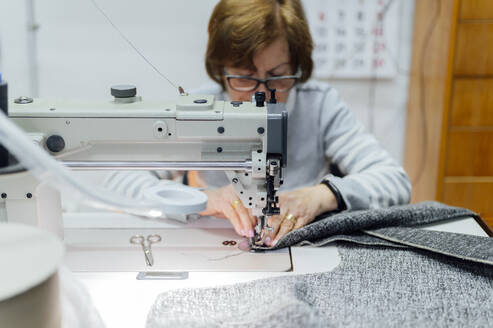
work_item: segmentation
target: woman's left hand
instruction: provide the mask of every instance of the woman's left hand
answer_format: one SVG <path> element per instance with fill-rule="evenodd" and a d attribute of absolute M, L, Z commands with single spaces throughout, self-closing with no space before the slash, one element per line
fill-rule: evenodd
<path fill-rule="evenodd" d="M 280 216 L 272 216 L 269 220 L 269 224 L 273 229 L 264 240 L 265 244 L 269 246 L 273 246 L 286 234 L 291 231 L 302 227 L 313 221 L 315 217 L 325 212 L 333 210 L 337 208 L 337 201 L 333 193 L 326 185 L 321 184 L 315 186 L 302 188 L 292 191 L 279 194 L 279 198 Z"/>

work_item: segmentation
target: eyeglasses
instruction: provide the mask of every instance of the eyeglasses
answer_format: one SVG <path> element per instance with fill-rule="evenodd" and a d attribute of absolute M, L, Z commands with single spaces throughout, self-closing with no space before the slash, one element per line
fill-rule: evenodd
<path fill-rule="evenodd" d="M 265 79 L 260 79 L 249 76 L 239 75 L 235 75 L 227 74 L 226 70 L 224 70 L 226 80 L 231 89 L 242 92 L 254 91 L 261 85 L 259 84 L 264 84 L 269 91 L 276 90 L 276 92 L 286 92 L 290 90 L 301 76 L 300 71 L 295 75 L 278 76 L 272 77 Z"/>

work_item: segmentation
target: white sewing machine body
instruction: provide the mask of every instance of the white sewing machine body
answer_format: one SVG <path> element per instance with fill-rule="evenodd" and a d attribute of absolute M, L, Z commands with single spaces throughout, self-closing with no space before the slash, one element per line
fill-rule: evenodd
<path fill-rule="evenodd" d="M 282 104 L 216 101 L 213 96 L 180 96 L 176 103 L 145 102 L 134 95 L 130 97 L 115 97 L 113 101 L 93 103 L 83 102 L 18 99 L 10 102 L 9 118 L 25 131 L 33 140 L 67 166 L 75 170 L 224 170 L 245 207 L 252 209 L 253 214 L 261 218 L 255 232 L 259 236 L 266 223 L 264 215 L 276 210 L 276 191 L 282 182 L 282 170 L 286 159 L 287 115 Z M 97 222 L 89 232 L 88 227 L 64 228 L 59 192 L 45 183 L 41 183 L 27 171 L 13 173 L 0 175 L 0 193 L 7 195 L 0 200 L 0 207 L 4 206 L 2 221 L 22 222 L 42 227 L 65 237 L 68 253 L 67 258 L 76 271 L 141 271 L 155 269 L 145 265 L 141 249 L 128 243 L 128 238 L 138 230 L 123 227 L 116 221 L 103 227 Z M 238 239 L 234 232 L 223 225 L 219 228 L 212 223 L 212 228 L 194 225 L 180 229 L 173 227 L 171 235 L 161 229 L 160 233 L 165 235 L 160 245 L 153 245 L 158 255 L 163 248 L 177 260 L 170 266 L 171 261 L 160 261 L 156 255 L 155 270 L 175 271 L 180 270 L 225 270 L 226 266 L 194 265 L 193 257 L 187 256 L 185 262 L 179 261 L 190 247 L 212 256 L 227 256 L 238 248 L 226 248 L 217 241 Z M 247 255 L 255 259 L 250 270 L 283 271 L 291 269 L 289 251 L 270 255 Z M 239 261 L 239 270 L 246 271 L 245 261 Z M 271 266 L 280 255 L 281 265 Z M 135 255 L 139 260 L 131 261 L 129 254 Z M 232 259 L 233 266 L 229 270 L 236 270 Z"/>

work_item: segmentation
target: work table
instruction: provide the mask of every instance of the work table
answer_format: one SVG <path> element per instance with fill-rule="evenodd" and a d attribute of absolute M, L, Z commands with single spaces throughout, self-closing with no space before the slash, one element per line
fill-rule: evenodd
<path fill-rule="evenodd" d="M 76 276 L 88 290 L 96 307 L 107 327 L 144 327 L 148 311 L 159 294 L 171 289 L 208 287 L 231 284 L 271 277 L 330 271 L 337 267 L 342 262 L 335 244 L 319 248 L 311 247 L 292 247 L 277 251 L 281 259 L 279 266 L 273 269 L 284 268 L 288 256 L 291 263 L 291 270 L 286 272 L 258 270 L 258 259 L 247 254 L 238 256 L 243 257 L 243 261 L 231 262 L 217 260 L 217 270 L 211 267 L 202 271 L 198 268 L 183 271 L 171 270 L 178 273 L 177 277 L 186 279 L 154 280 L 136 280 L 139 269 L 128 272 L 98 272 L 94 271 L 74 272 Z M 191 229 L 187 234 L 193 237 L 195 230 L 209 230 L 220 233 L 221 238 L 236 238 L 228 221 L 210 218 L 203 218 L 187 225 L 176 222 L 165 222 L 145 221 L 128 215 L 104 213 L 66 213 L 64 219 L 66 234 L 77 230 L 86 231 L 96 229 L 100 231 L 117 228 L 123 230 L 153 233 L 155 231 L 171 231 L 171 234 L 178 234 L 186 229 Z M 431 224 L 424 229 L 464 233 L 481 236 L 488 235 L 472 217 Z M 71 254 L 71 247 L 67 247 L 66 263 L 69 267 L 74 266 L 74 259 Z M 139 263 L 145 263 L 141 253 Z M 232 249 L 235 255 L 242 251 Z M 111 267 L 110 259 L 106 265 Z M 206 238 L 206 242 L 215 242 Z M 164 236 L 164 243 L 169 238 Z M 250 261 L 253 265 L 244 264 Z M 211 247 L 209 253 L 215 251 Z M 236 262 L 239 269 L 235 269 Z M 156 253 L 160 250 L 155 247 Z M 100 268 L 96 262 L 95 267 Z M 189 242 L 194 242 L 184 237 Z M 203 247 L 205 253 L 207 248 Z"/>

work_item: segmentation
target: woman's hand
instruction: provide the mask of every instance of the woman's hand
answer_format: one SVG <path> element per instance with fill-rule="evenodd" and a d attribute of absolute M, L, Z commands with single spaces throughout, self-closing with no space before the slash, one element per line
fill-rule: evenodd
<path fill-rule="evenodd" d="M 243 205 L 236 193 L 232 184 L 218 189 L 204 191 L 208 197 L 207 209 L 199 214 L 206 216 L 214 216 L 220 218 L 226 218 L 231 222 L 237 234 L 247 237 L 253 237 L 254 233 L 253 229 L 256 224 L 257 220 Z"/>
<path fill-rule="evenodd" d="M 313 187 L 306 187 L 296 190 L 279 194 L 279 199 L 280 215 L 269 218 L 269 226 L 273 227 L 273 231 L 269 233 L 265 239 L 265 244 L 269 246 L 273 246 L 286 234 L 291 231 L 302 227 L 313 221 L 315 217 L 325 212 L 333 210 L 337 208 L 337 201 L 333 193 L 327 186 L 321 184 Z"/>

